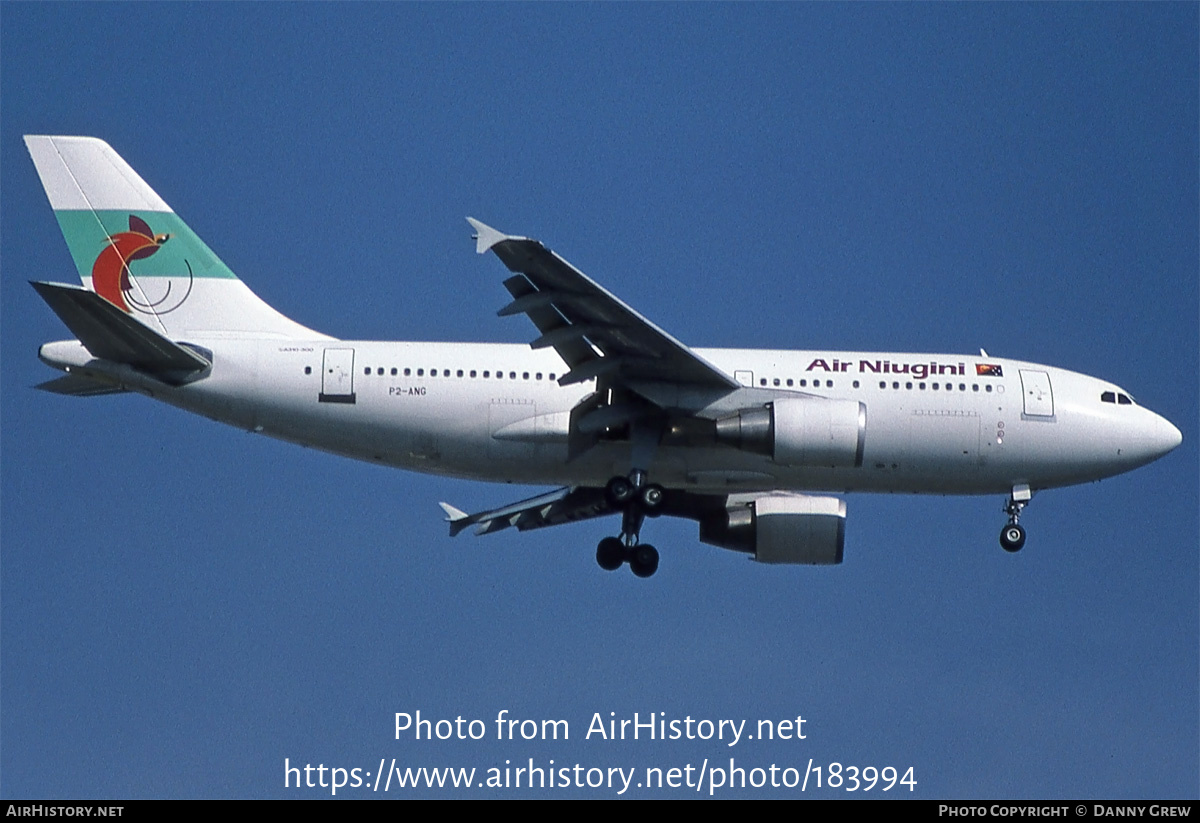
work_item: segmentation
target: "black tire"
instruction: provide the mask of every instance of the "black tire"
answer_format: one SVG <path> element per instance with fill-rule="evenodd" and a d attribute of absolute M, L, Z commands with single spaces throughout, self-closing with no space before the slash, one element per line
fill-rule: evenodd
<path fill-rule="evenodd" d="M 1024 546 L 1026 539 L 1026 533 L 1023 527 L 1018 524 L 1008 524 L 1002 530 L 1000 536 L 1000 544 L 1004 550 L 1014 553 L 1018 551 Z"/>
<path fill-rule="evenodd" d="M 601 540 L 597 546 L 596 559 L 599 566 L 606 571 L 614 571 L 622 566 L 625 561 L 625 546 L 618 538 L 610 537 Z"/>
<path fill-rule="evenodd" d="M 615 476 L 605 486 L 605 497 L 610 506 L 617 509 L 622 509 L 634 498 L 636 490 L 632 483 L 625 477 Z"/>
<path fill-rule="evenodd" d="M 663 488 L 656 484 L 651 484 L 642 489 L 640 499 L 643 512 L 648 516 L 653 517 L 657 517 L 662 513 L 662 509 L 665 498 L 665 493 Z"/>
<path fill-rule="evenodd" d="M 634 547 L 630 561 L 631 571 L 640 578 L 648 578 L 656 572 L 659 564 L 659 554 L 653 546 L 648 544 L 642 544 Z"/>

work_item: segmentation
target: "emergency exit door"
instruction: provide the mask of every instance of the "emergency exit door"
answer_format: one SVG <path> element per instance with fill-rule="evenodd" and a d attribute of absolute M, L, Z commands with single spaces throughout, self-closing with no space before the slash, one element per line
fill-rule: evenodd
<path fill-rule="evenodd" d="M 1054 418 L 1054 405 L 1051 385 L 1048 373 L 1043 371 L 1027 370 L 1020 370 L 1024 403 L 1024 415 L 1033 417 Z"/>
<path fill-rule="evenodd" d="M 353 387 L 354 371 L 354 350 L 346 348 L 330 349 L 324 351 L 322 375 L 322 389 L 319 395 L 319 402 L 325 402 L 355 404 L 356 399 Z"/>

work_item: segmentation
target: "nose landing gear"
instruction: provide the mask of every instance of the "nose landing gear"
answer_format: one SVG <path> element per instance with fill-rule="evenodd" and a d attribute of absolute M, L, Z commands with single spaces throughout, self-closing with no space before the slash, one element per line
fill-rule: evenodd
<path fill-rule="evenodd" d="M 1026 533 L 1023 527 L 1016 523 L 1010 523 L 1003 528 L 1001 533 L 1000 540 L 1001 545 L 1007 552 L 1018 552 L 1023 546 L 1026 539 Z"/>
<path fill-rule="evenodd" d="M 1020 484 L 1013 487 L 1004 509 L 1009 518 L 1009 522 L 1002 530 L 1000 536 L 1000 544 L 1004 550 L 1014 553 L 1020 550 L 1026 542 L 1026 533 L 1024 528 L 1018 524 L 1022 510 L 1030 501 L 1032 497 L 1032 492 L 1027 484 Z"/>

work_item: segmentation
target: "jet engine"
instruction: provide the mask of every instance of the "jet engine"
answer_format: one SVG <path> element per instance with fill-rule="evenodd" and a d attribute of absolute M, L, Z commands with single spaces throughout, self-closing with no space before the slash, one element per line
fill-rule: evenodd
<path fill-rule="evenodd" d="M 699 518 L 699 537 L 702 542 L 752 554 L 758 562 L 777 564 L 800 564 L 821 565 L 840 564 L 843 558 L 845 515 L 845 502 L 838 498 L 776 492 L 758 497 L 750 495 L 732 495 L 727 498 L 724 509 L 709 510 Z"/>
<path fill-rule="evenodd" d="M 716 421 L 716 441 L 744 450 L 766 455 L 779 464 L 798 466 L 831 467 L 858 467 L 862 465 L 866 423 L 866 407 L 862 402 L 815 397 L 780 398 L 762 407 L 745 409 Z"/>

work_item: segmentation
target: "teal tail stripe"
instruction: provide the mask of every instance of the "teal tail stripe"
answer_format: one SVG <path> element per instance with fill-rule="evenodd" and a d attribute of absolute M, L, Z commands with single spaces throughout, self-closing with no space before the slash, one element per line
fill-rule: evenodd
<path fill-rule="evenodd" d="M 90 278 L 97 258 L 109 244 L 108 238 L 130 230 L 130 217 L 134 216 L 148 225 L 154 234 L 169 234 L 171 238 L 145 259 L 134 259 L 129 262 L 129 269 L 135 278 L 150 277 L 189 277 L 237 279 L 235 275 L 177 215 L 172 212 L 61 210 L 55 214 L 81 278 Z"/>

